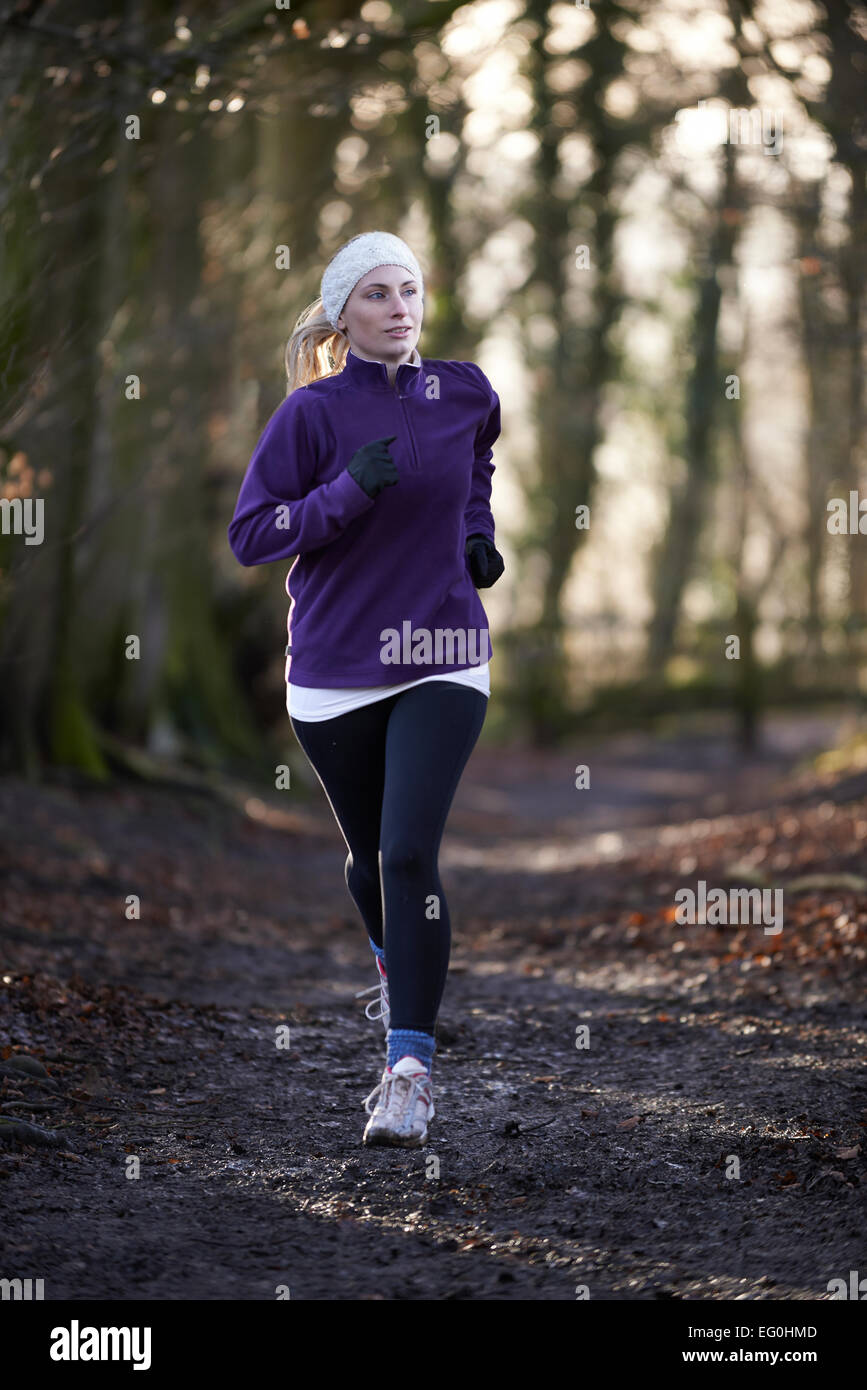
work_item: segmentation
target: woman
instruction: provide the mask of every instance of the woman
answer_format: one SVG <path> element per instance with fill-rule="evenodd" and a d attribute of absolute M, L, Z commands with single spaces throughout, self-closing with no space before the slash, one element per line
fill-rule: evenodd
<path fill-rule="evenodd" d="M 480 369 L 470 362 L 421 359 L 416 346 L 422 323 L 424 287 L 420 266 L 407 244 L 392 234 L 372 231 L 352 238 L 333 256 L 321 279 L 321 297 L 300 316 L 286 349 L 287 398 L 273 414 L 252 455 L 229 530 L 231 550 L 243 566 L 297 556 L 286 579 L 290 603 L 286 672 L 288 713 L 293 731 L 325 791 L 348 849 L 345 882 L 365 924 L 376 959 L 380 1013 L 386 1031 L 387 1057 L 382 1079 L 363 1103 L 370 1116 L 362 1142 L 411 1146 L 425 1144 L 434 1110 L 431 1076 L 435 1024 L 448 970 L 451 925 L 436 862 L 442 833 L 458 781 L 483 725 L 489 692 L 490 637 L 477 587 L 490 587 L 503 572 L 490 505 L 493 444 L 500 432 L 499 398 Z"/>

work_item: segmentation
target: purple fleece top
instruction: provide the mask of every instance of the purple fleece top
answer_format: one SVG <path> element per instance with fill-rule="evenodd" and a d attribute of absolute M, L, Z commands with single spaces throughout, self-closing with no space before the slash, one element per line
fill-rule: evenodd
<path fill-rule="evenodd" d="M 500 432 L 500 399 L 475 363 L 421 358 L 421 365 L 400 364 L 392 387 L 384 363 L 364 360 L 348 350 L 342 372 L 294 390 L 270 417 L 251 458 L 227 534 L 232 552 L 244 567 L 296 556 L 285 581 L 290 600 L 286 679 L 299 686 L 332 688 L 386 685 L 483 664 L 493 654 L 485 612 L 473 582 L 465 552 L 466 539 L 475 533 L 496 540 L 491 504 L 492 447 Z M 371 499 L 345 469 L 363 444 L 395 434 L 388 449 L 397 466 L 398 482 Z M 466 633 L 463 656 L 456 636 L 443 636 L 436 651 L 436 630 Z M 429 632 L 427 649 L 417 629 Z M 390 647 L 386 630 L 397 630 Z"/>

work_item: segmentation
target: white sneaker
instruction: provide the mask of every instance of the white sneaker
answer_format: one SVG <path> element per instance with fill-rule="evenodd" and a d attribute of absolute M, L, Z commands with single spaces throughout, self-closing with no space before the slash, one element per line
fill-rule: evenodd
<path fill-rule="evenodd" d="M 369 1001 L 365 1009 L 365 1016 L 372 1021 L 380 1019 L 387 1034 L 389 1028 L 390 1010 L 386 972 L 377 956 L 376 963 L 380 978 L 379 983 L 356 993 L 355 997 L 359 998 L 377 991 L 378 997 Z M 378 1006 L 380 1012 L 376 1012 Z"/>
<path fill-rule="evenodd" d="M 420 1147 L 428 1140 L 428 1123 L 435 1115 L 431 1078 L 419 1059 L 407 1055 L 396 1063 L 393 1068 L 386 1068 L 379 1083 L 365 1100 L 364 1107 L 371 1116 L 363 1133 L 363 1143 L 369 1145 L 377 1144 L 404 1147 Z M 375 1108 L 371 1111 L 371 1102 L 378 1096 Z"/>

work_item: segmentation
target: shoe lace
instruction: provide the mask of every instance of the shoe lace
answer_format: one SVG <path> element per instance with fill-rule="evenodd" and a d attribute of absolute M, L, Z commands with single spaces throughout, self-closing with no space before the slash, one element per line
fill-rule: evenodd
<path fill-rule="evenodd" d="M 373 1108 L 370 1103 L 381 1093 L 383 1101 L 386 1107 L 389 1102 L 389 1088 L 399 1082 L 408 1083 L 409 1090 L 406 1096 L 406 1105 L 414 1105 L 420 1092 L 425 1088 L 424 1100 L 430 1104 L 430 1077 L 428 1073 L 424 1072 L 409 1076 L 387 1072 L 365 1100 L 364 1105 L 366 1113 L 372 1113 Z"/>
<path fill-rule="evenodd" d="M 377 983 L 354 994 L 357 999 L 369 994 L 377 993 L 378 997 L 369 1001 L 365 1008 L 365 1016 L 372 1021 L 381 1020 L 389 1008 L 389 1004 L 386 980 L 382 979 Z M 372 1012 L 378 1006 L 379 1004 L 379 1012 Z"/>

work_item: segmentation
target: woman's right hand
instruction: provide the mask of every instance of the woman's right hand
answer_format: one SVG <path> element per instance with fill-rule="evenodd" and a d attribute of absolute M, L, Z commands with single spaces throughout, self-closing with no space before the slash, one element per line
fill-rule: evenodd
<path fill-rule="evenodd" d="M 371 498 L 375 498 L 385 487 L 398 483 L 397 466 L 388 451 L 388 446 L 398 436 L 391 436 L 375 440 L 361 447 L 354 455 L 348 466 L 347 470 L 359 485 Z"/>

